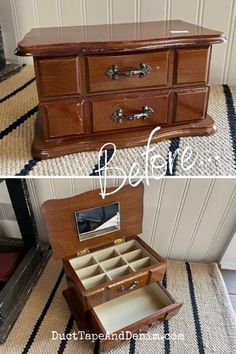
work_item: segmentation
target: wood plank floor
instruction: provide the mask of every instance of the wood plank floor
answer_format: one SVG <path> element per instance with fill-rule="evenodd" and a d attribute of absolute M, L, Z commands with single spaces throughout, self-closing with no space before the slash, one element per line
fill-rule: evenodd
<path fill-rule="evenodd" d="M 227 288 L 230 299 L 234 309 L 235 314 L 236 316 L 236 271 L 232 270 L 225 270 L 221 269 L 221 272 Z"/>

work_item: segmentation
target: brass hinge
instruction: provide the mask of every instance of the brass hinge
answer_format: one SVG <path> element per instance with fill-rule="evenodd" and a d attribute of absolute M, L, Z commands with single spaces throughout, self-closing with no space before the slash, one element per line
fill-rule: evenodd
<path fill-rule="evenodd" d="M 85 249 L 78 251 L 77 250 L 77 254 L 79 257 L 82 256 L 89 254 L 90 254 L 90 250 L 86 248 Z"/>
<path fill-rule="evenodd" d="M 125 238 L 122 238 L 114 240 L 114 244 L 117 245 L 121 244 L 126 242 L 126 239 Z"/>

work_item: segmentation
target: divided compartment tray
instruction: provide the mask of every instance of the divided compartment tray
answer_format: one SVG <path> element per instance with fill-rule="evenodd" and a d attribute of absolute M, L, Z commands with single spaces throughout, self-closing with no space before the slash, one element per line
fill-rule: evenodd
<path fill-rule="evenodd" d="M 91 289 L 96 286 L 104 284 L 109 281 L 113 281 L 121 277 L 141 270 L 152 265 L 157 265 L 161 263 L 161 258 L 159 259 L 155 257 L 136 240 L 132 240 L 124 243 L 106 248 L 83 256 L 79 256 L 69 260 L 72 267 L 83 285 L 85 289 Z"/>

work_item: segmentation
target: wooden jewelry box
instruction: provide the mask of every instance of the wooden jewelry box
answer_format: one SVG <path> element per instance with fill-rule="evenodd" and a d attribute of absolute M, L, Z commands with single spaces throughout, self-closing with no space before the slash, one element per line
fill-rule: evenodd
<path fill-rule="evenodd" d="M 33 158 L 43 159 L 81 151 L 99 150 L 104 143 L 113 142 L 119 149 L 146 144 L 151 131 L 157 126 L 162 127 L 153 137 L 152 142 L 179 136 L 214 134 L 215 130 L 214 121 L 207 114 L 208 101 L 210 88 L 208 84 L 212 43 L 222 43 L 225 39 L 222 33 L 180 21 L 161 21 L 157 22 L 69 27 L 32 29 L 18 45 L 15 53 L 20 56 L 33 55 L 39 100 L 39 109 L 32 149 Z"/>
<path fill-rule="evenodd" d="M 143 203 L 143 183 L 136 187 L 126 186 L 116 193 L 108 196 L 103 200 L 99 194 L 100 190 L 94 190 L 69 198 L 46 201 L 42 207 L 42 212 L 55 259 L 62 259 L 67 280 L 68 288 L 64 291 L 64 295 L 80 330 L 89 330 L 104 334 L 119 333 L 127 331 L 134 332 L 147 325 L 170 318 L 177 313 L 182 304 L 177 303 L 160 283 L 166 270 L 166 261 L 136 235 L 142 233 Z M 111 341 L 104 339 L 103 344 Z M 110 188 L 109 193 L 114 189 Z"/>

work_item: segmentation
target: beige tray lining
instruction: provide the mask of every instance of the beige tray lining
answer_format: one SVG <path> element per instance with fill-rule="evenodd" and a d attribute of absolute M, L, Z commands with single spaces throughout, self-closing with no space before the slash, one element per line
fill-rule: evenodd
<path fill-rule="evenodd" d="M 80 256 L 74 258 L 69 261 L 78 276 L 82 282 L 85 288 L 89 288 L 105 282 L 136 271 L 141 269 L 149 265 L 159 263 L 159 261 L 155 258 L 143 247 L 135 240 L 131 240 L 124 244 L 112 246 L 100 251 L 92 252 L 91 254 L 79 257 Z"/>

